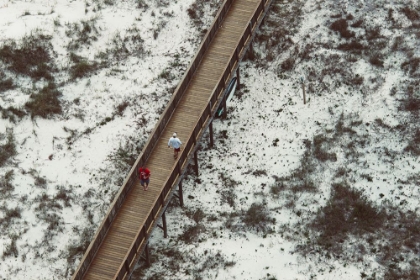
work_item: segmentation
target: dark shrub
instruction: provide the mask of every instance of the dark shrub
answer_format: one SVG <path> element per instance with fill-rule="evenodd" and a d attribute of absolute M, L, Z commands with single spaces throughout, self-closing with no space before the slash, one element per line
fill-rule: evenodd
<path fill-rule="evenodd" d="M 31 101 L 26 102 L 25 106 L 31 113 L 32 118 L 39 116 L 45 118 L 55 114 L 61 114 L 62 110 L 61 105 L 58 98 L 62 94 L 57 89 L 55 83 L 49 83 L 49 85 L 40 90 L 37 94 L 31 94 Z"/>
<path fill-rule="evenodd" d="M 356 28 L 357 28 L 361 27 L 363 23 L 363 19 L 360 19 L 358 20 L 351 25 L 351 27 Z"/>
<path fill-rule="evenodd" d="M 129 105 L 129 102 L 127 101 L 125 101 L 123 102 L 117 106 L 117 114 L 121 116 L 122 116 L 125 110 Z"/>
<path fill-rule="evenodd" d="M 338 47 L 339 50 L 355 52 L 356 53 L 361 53 L 361 52 L 364 48 L 364 46 L 360 43 L 356 41 L 350 41 L 352 42 L 341 44 Z"/>
<path fill-rule="evenodd" d="M 8 79 L 0 80 L 0 92 L 3 92 L 14 88 L 15 87 L 11 78 L 6 78 Z"/>
<path fill-rule="evenodd" d="M 4 145 L 0 145 L 0 167 L 4 165 L 8 159 L 9 159 L 15 155 L 16 155 L 16 149 L 15 140 L 13 134 L 14 133 L 9 133 L 7 137 L 7 141 Z"/>
<path fill-rule="evenodd" d="M 20 118 L 24 117 L 25 115 L 26 117 L 26 112 L 19 109 L 13 107 L 9 107 L 7 110 L 13 114 L 19 117 Z"/>
<path fill-rule="evenodd" d="M 420 98 L 410 97 L 404 103 L 404 109 L 408 111 L 418 111 L 420 108 Z"/>
<path fill-rule="evenodd" d="M 14 42 L 10 42 L 4 45 L 0 50 L 0 59 L 8 65 L 8 69 L 14 72 L 32 77 L 32 78 L 49 77 L 49 75 L 45 73 L 50 70 L 47 65 L 50 60 L 50 57 L 48 49 L 50 45 L 49 41 L 50 37 L 40 35 L 38 36 L 30 36 L 23 39 L 21 47 Z"/>
<path fill-rule="evenodd" d="M 401 11 L 406 17 L 412 21 L 418 20 L 420 19 L 420 15 L 419 14 L 417 11 L 413 10 L 406 6 L 407 7 L 402 8 Z"/>
<path fill-rule="evenodd" d="M 198 241 L 199 237 L 200 234 L 205 231 L 205 230 L 204 226 L 200 224 L 195 224 L 197 225 L 190 226 L 179 236 L 179 240 L 181 240 L 188 244 Z"/>
<path fill-rule="evenodd" d="M 70 55 L 70 59 L 73 63 L 77 63 L 76 64 L 81 62 L 86 60 L 81 56 L 78 55 L 73 52 L 71 52 Z"/>
<path fill-rule="evenodd" d="M 351 83 L 355 85 L 362 85 L 364 81 L 364 79 L 361 75 L 360 77 L 358 74 L 353 78 L 351 79 Z"/>
<path fill-rule="evenodd" d="M 270 217 L 269 212 L 267 208 L 264 204 L 257 203 L 253 203 L 247 211 L 244 217 L 243 216 L 243 221 L 247 226 L 254 227 L 265 228 L 266 224 L 271 222 L 273 221 Z"/>
<path fill-rule="evenodd" d="M 410 74 L 414 74 L 418 69 L 420 64 L 420 57 L 414 57 L 406 61 L 401 64 L 401 68 L 406 71 L 409 71 Z"/>
<path fill-rule="evenodd" d="M 377 39 L 381 37 L 380 31 L 380 27 L 374 27 L 374 28 L 366 30 L 366 36 L 367 40 L 372 40 Z"/>
<path fill-rule="evenodd" d="M 324 135 L 320 134 L 315 136 L 314 136 L 313 140 L 314 152 L 313 152 L 315 157 L 319 160 L 324 161 L 330 160 L 332 161 L 336 161 L 337 157 L 335 153 L 330 153 L 326 151 L 329 141 Z"/>
<path fill-rule="evenodd" d="M 295 59 L 291 57 L 287 58 L 281 65 L 281 68 L 286 71 L 288 71 L 292 69 L 293 68 L 295 63 Z"/>
<path fill-rule="evenodd" d="M 197 4 L 195 3 L 193 4 L 192 4 L 190 8 L 187 9 L 187 12 L 188 14 L 191 19 L 197 19 L 198 16 L 196 11 L 197 9 Z"/>
<path fill-rule="evenodd" d="M 19 207 L 15 207 L 17 208 L 7 209 L 4 213 L 3 218 L 0 218 L 0 226 L 4 227 L 8 227 L 11 222 L 12 219 L 17 218 L 21 218 L 21 211 L 22 211 Z"/>
<path fill-rule="evenodd" d="M 321 234 L 318 240 L 321 246 L 331 246 L 331 244 L 339 244 L 339 240 L 346 238 L 350 234 L 361 236 L 366 233 L 373 232 L 384 223 L 386 217 L 386 213 L 377 209 L 360 191 L 352 188 L 345 183 L 332 184 L 332 195 L 326 206 L 320 209 L 316 219 L 312 223 L 311 227 L 317 229 Z"/>
<path fill-rule="evenodd" d="M 379 54 L 375 54 L 370 57 L 369 62 L 373 65 L 379 67 L 383 67 L 384 63 L 384 62 L 381 55 Z"/>
<path fill-rule="evenodd" d="M 405 151 L 413 153 L 415 155 L 420 155 L 420 130 L 417 130 L 412 139 L 409 143 L 407 147 L 404 149 Z M 420 107 L 420 102 L 418 103 L 419 107 Z"/>
<path fill-rule="evenodd" d="M 330 28 L 335 31 L 338 31 L 344 39 L 345 38 L 350 38 L 355 36 L 354 32 L 352 32 L 347 29 L 348 27 L 348 25 L 346 19 L 338 19 L 331 24 Z"/>
<path fill-rule="evenodd" d="M 84 60 L 82 60 L 73 66 L 70 70 L 70 74 L 72 79 L 74 79 L 81 78 L 85 76 L 89 73 L 97 69 L 96 64 L 97 63 L 90 63 Z"/>
<path fill-rule="evenodd" d="M 41 65 L 37 65 L 37 66 L 33 71 L 32 70 L 31 77 L 37 80 L 43 78 L 49 81 L 53 81 L 53 77 L 50 72 L 51 72 L 51 70 L 49 66 L 44 63 L 39 64 Z"/>

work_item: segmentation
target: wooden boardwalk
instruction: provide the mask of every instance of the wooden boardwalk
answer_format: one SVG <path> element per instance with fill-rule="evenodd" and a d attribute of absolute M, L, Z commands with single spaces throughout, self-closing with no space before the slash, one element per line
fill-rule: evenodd
<path fill-rule="evenodd" d="M 139 165 L 146 165 L 151 171 L 151 177 L 149 190 L 145 192 L 136 179 L 130 179 L 133 185 L 124 196 L 117 211 L 109 210 L 113 218 L 103 222 L 102 228 L 104 224 L 109 224 L 109 229 L 98 232 L 96 238 L 103 236 L 103 240 L 98 243 L 96 252 L 92 253 L 92 247 L 86 254 L 92 255 L 91 259 L 88 264 L 81 264 L 72 279 L 123 279 L 129 277 L 131 268 L 138 258 L 133 256 L 130 252 L 134 246 L 134 252 L 144 249 L 147 238 L 153 225 L 156 226 L 156 222 L 147 221 L 156 218 L 164 205 L 157 205 L 159 201 L 165 201 L 168 197 L 168 180 L 172 177 L 176 179 L 178 175 L 173 175 L 175 169 L 185 168 L 188 164 L 187 157 L 194 149 L 190 148 L 196 145 L 190 138 L 197 135 L 197 123 L 202 119 L 203 113 L 216 109 L 210 101 L 216 89 L 224 77 L 231 78 L 234 73 L 225 74 L 230 63 L 239 64 L 232 57 L 239 57 L 238 44 L 245 44 L 244 34 L 247 30 L 254 33 L 257 26 L 254 19 L 254 27 L 249 25 L 256 12 L 262 13 L 258 6 L 265 7 L 269 1 L 253 0 L 232 0 L 223 19 L 191 76 L 185 75 L 189 80 L 182 95 L 171 113 L 165 126 L 155 139 L 149 137 L 149 141 L 155 141 L 153 148 L 144 163 L 138 163 L 132 170 L 132 178 L 136 178 L 135 171 Z M 182 164 L 173 158 L 173 150 L 168 148 L 167 143 L 173 132 L 177 132 L 178 136 L 184 144 L 194 143 L 190 145 L 184 145 L 188 151 L 178 160 L 183 160 Z M 86 262 L 87 256 L 81 262 Z M 85 267 L 85 271 L 79 272 Z M 145 236 L 140 238 L 141 233 Z M 232 64 L 229 69 L 233 69 Z"/>

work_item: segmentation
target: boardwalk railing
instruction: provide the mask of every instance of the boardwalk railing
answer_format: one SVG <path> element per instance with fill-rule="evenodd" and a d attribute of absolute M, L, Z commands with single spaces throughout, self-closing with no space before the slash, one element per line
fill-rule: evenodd
<path fill-rule="evenodd" d="M 128 275 L 143 249 L 151 230 L 162 213 L 171 192 L 175 187 L 188 164 L 191 155 L 209 123 L 213 118 L 218 107 L 223 99 L 223 93 L 228 82 L 235 72 L 249 45 L 256 30 L 267 10 L 271 0 L 261 0 L 254 14 L 232 54 L 225 70 L 220 76 L 220 81 L 214 89 L 206 107 L 202 112 L 201 116 L 188 140 L 179 156 L 177 165 L 168 177 L 161 193 L 148 215 L 144 224 L 138 231 L 123 262 L 113 279 L 123 279 Z M 181 99 L 211 42 L 220 27 L 234 0 L 225 0 L 218 12 L 209 30 L 205 36 L 194 58 L 175 91 L 166 108 L 148 139 L 143 149 L 122 185 L 85 253 L 74 274 L 72 279 L 82 279 L 93 260 L 112 223 L 131 188 L 138 179 L 137 170 L 146 163 L 162 133 Z"/>

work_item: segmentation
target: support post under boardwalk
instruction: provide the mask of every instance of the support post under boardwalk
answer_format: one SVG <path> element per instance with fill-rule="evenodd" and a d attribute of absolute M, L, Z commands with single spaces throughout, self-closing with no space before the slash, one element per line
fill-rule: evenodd
<path fill-rule="evenodd" d="M 237 71 L 236 75 L 237 79 L 237 83 L 236 88 L 237 89 L 239 90 L 241 85 L 240 82 L 240 69 L 238 66 L 236 73 Z"/>
<path fill-rule="evenodd" d="M 150 266 L 150 262 L 149 249 L 148 242 L 145 247 L 145 259 L 148 266 Z"/>
<path fill-rule="evenodd" d="M 164 213 L 163 211 L 162 216 L 162 226 L 160 225 L 156 225 L 164 231 L 164 238 L 167 238 L 167 230 L 166 217 L 165 213 L 166 213 L 166 209 Z"/>
<path fill-rule="evenodd" d="M 196 176 L 199 176 L 198 167 L 198 158 L 197 151 L 195 151 L 194 154 L 194 161 L 195 165 L 194 168 L 195 170 Z"/>
<path fill-rule="evenodd" d="M 183 196 L 182 183 L 182 179 L 179 183 L 178 190 L 178 195 L 181 208 L 182 206 L 183 208 L 184 203 L 183 202 Z"/>
<path fill-rule="evenodd" d="M 223 118 L 226 118 L 227 116 L 227 103 L 226 105 L 227 101 L 227 97 L 228 96 L 224 95 L 222 103 L 223 103 Z"/>
<path fill-rule="evenodd" d="M 210 142 L 210 147 L 213 147 L 214 143 L 213 134 L 213 127 L 212 122 L 213 124 L 212 120 L 209 125 Z"/>

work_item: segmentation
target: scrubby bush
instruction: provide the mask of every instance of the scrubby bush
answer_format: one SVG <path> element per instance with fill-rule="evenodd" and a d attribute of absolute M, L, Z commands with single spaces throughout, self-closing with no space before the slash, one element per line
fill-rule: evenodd
<path fill-rule="evenodd" d="M 194 224 L 196 225 L 188 226 L 186 229 L 179 237 L 179 241 L 180 240 L 188 244 L 198 241 L 199 237 L 200 234 L 205 231 L 205 229 L 203 225 L 199 224 Z"/>
<path fill-rule="evenodd" d="M 5 144 L 1 145 L 0 146 L 0 167 L 1 167 L 12 157 L 16 155 L 16 146 L 14 136 L 12 132 L 9 132 L 7 136 L 7 140 Z"/>
<path fill-rule="evenodd" d="M 287 71 L 291 70 L 294 66 L 295 62 L 295 59 L 291 57 L 288 58 L 281 64 L 281 68 L 286 71 Z"/>
<path fill-rule="evenodd" d="M 31 113 L 32 118 L 39 116 L 45 118 L 47 118 L 55 114 L 62 114 L 62 108 L 59 99 L 60 95 L 61 97 L 61 92 L 57 89 L 55 83 L 50 83 L 46 86 L 37 93 L 31 95 L 31 100 L 25 104 L 25 108 L 29 110 Z"/>
<path fill-rule="evenodd" d="M 411 7 L 406 6 L 402 8 L 401 11 L 406 17 L 412 21 L 415 21 L 420 19 L 420 15 L 416 10 L 409 8 Z"/>
<path fill-rule="evenodd" d="M 14 186 L 12 185 L 12 181 L 14 177 L 14 172 L 15 171 L 11 170 L 7 172 L 3 178 L 0 178 L 0 194 L 4 197 L 8 194 L 14 190 Z"/>
<path fill-rule="evenodd" d="M 18 235 L 14 234 L 11 237 L 11 243 L 5 247 L 5 251 L 4 249 L 2 258 L 3 260 L 7 257 L 9 256 L 13 256 L 13 257 L 17 258 L 19 254 L 18 255 L 18 250 L 16 244 L 17 238 L 18 240 Z"/>
<path fill-rule="evenodd" d="M 72 79 L 75 79 L 84 77 L 91 72 L 95 71 L 97 68 L 97 64 L 95 63 L 91 63 L 85 60 L 81 60 L 71 67 L 70 71 L 70 75 Z"/>
<path fill-rule="evenodd" d="M 417 130 L 412 138 L 409 142 L 409 144 L 405 147 L 405 151 L 413 153 L 415 155 L 420 156 L 420 130 Z M 420 107 L 420 101 L 419 103 L 419 109 Z"/>
<path fill-rule="evenodd" d="M 329 140 L 325 135 L 321 134 L 314 136 L 313 141 L 313 145 L 314 149 L 313 153 L 315 157 L 319 160 L 324 161 L 330 160 L 332 161 L 336 161 L 337 157 L 335 153 L 331 153 L 327 152 L 329 144 Z"/>
<path fill-rule="evenodd" d="M 51 46 L 50 41 L 51 37 L 40 35 L 34 36 L 33 35 L 23 38 L 21 45 L 19 45 L 13 41 L 6 43 L 0 48 L 0 60 L 1 60 L 8 65 L 8 69 L 16 73 L 26 75 L 35 79 L 45 78 L 48 80 L 52 79 L 51 73 L 51 68 L 49 65 L 51 57 L 50 58 L 49 49 Z"/>
<path fill-rule="evenodd" d="M 0 226 L 4 228 L 7 228 L 10 224 L 12 220 L 12 219 L 16 219 L 21 218 L 21 212 L 22 210 L 18 207 L 14 207 L 16 208 L 9 208 L 11 209 L 6 208 L 4 212 L 4 217 L 2 218 L 0 218 Z"/>
<path fill-rule="evenodd" d="M 350 41 L 352 42 L 340 44 L 337 48 L 337 49 L 345 51 L 349 51 L 355 53 L 361 53 L 361 51 L 365 48 L 364 45 L 356 41 Z"/>
<path fill-rule="evenodd" d="M 235 200 L 237 197 L 236 193 L 235 193 L 234 189 L 228 188 L 229 189 L 225 189 L 220 192 L 221 198 L 221 202 L 222 204 L 226 203 L 231 207 L 235 207 Z"/>
<path fill-rule="evenodd" d="M 363 76 L 359 76 L 357 73 L 356 76 L 352 78 L 350 82 L 354 85 L 362 85 L 364 81 L 364 80 Z"/>
<path fill-rule="evenodd" d="M 346 20 L 347 19 L 338 19 L 331 24 L 330 28 L 335 31 L 338 31 L 344 39 L 345 38 L 350 38 L 355 36 L 355 33 L 348 30 L 348 24 Z"/>
<path fill-rule="evenodd" d="M 206 215 L 205 214 L 201 209 L 197 209 L 194 213 L 192 217 L 194 221 L 198 224 L 199 223 L 204 219 Z"/>
<path fill-rule="evenodd" d="M 145 9 L 149 6 L 147 5 L 145 0 L 136 0 L 137 4 L 137 7 L 140 8 L 141 8 Z"/>
<path fill-rule="evenodd" d="M 98 29 L 96 28 L 96 24 L 97 18 L 93 18 L 86 21 L 82 21 L 79 23 L 67 24 L 68 29 L 65 32 L 68 37 L 72 39 L 69 43 L 68 48 L 69 50 L 73 51 L 83 47 L 86 47 L 92 44 L 93 41 L 97 41 L 97 37 L 99 33 Z"/>
<path fill-rule="evenodd" d="M 380 31 L 380 27 L 376 26 L 376 27 L 369 29 L 366 30 L 366 36 L 367 40 L 372 40 L 377 39 L 381 37 Z"/>
<path fill-rule="evenodd" d="M 358 28 L 362 26 L 363 24 L 363 19 L 360 19 L 356 21 L 352 24 L 351 23 L 351 27 L 356 28 Z"/>
<path fill-rule="evenodd" d="M 123 102 L 118 105 L 117 104 L 116 110 L 117 110 L 116 114 L 120 116 L 122 116 L 124 112 L 129 105 L 129 102 L 127 101 L 123 101 Z"/>
<path fill-rule="evenodd" d="M 0 83 L 0 92 L 3 92 L 14 88 L 14 86 L 13 82 L 11 78 L 6 78 L 8 79 L 1 80 Z"/>
<path fill-rule="evenodd" d="M 197 3 L 193 3 L 187 10 L 188 16 L 193 20 L 197 19 L 198 15 L 197 14 Z"/>
<path fill-rule="evenodd" d="M 332 195 L 326 206 L 320 209 L 316 217 L 310 225 L 310 227 L 318 231 L 320 235 L 317 241 L 319 245 L 327 247 L 334 246 L 339 246 L 340 240 L 344 239 L 351 234 L 361 236 L 366 233 L 373 232 L 384 223 L 386 217 L 386 213 L 376 207 L 359 191 L 350 187 L 347 183 L 336 183 L 332 185 Z"/>
<path fill-rule="evenodd" d="M 67 250 L 68 250 L 67 257 L 67 261 L 71 266 L 77 257 L 83 255 L 90 243 L 94 233 L 93 229 L 89 228 L 85 228 L 80 236 L 80 238 L 79 242 L 77 242 L 68 246 Z"/>
<path fill-rule="evenodd" d="M 413 57 L 406 61 L 401 64 L 401 68 L 406 71 L 407 71 L 412 75 L 419 69 L 420 61 L 420 57 Z"/>
<path fill-rule="evenodd" d="M 14 88 L 16 86 L 13 84 L 13 80 L 11 78 L 7 78 L 4 72 L 2 71 L 0 71 L 0 93 Z"/>
<path fill-rule="evenodd" d="M 1 117 L 4 119 L 8 119 L 12 122 L 15 123 L 16 121 L 16 117 L 21 118 L 27 115 L 28 114 L 24 111 L 13 107 L 9 107 L 6 109 L 1 108 L 1 106 L 0 105 L 0 109 Z"/>
<path fill-rule="evenodd" d="M 246 225 L 250 227 L 264 229 L 266 228 L 267 224 L 272 223 L 273 223 L 273 219 L 270 216 L 267 206 L 261 203 L 252 203 L 252 204 L 243 217 L 242 220 L 245 224 Z"/>

